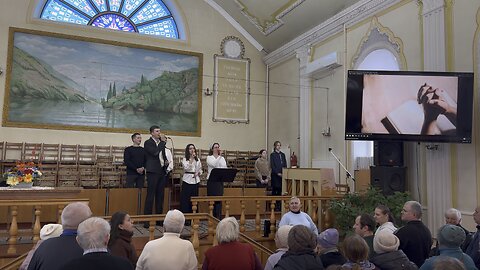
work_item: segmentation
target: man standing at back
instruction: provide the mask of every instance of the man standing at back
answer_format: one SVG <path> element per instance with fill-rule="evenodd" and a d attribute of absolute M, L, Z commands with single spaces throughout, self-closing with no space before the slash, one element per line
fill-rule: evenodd
<path fill-rule="evenodd" d="M 159 156 L 160 152 L 165 153 L 166 137 L 162 136 L 159 126 L 154 125 L 150 127 L 151 138 L 145 141 L 144 146 L 146 157 L 147 184 L 148 184 L 145 202 L 144 214 L 148 215 L 153 213 L 153 203 L 155 199 L 155 214 L 161 214 L 163 210 L 164 190 L 166 182 L 165 179 L 165 172 L 160 163 Z M 163 160 L 168 160 L 165 156 Z M 145 223 L 146 227 L 148 227 L 148 223 Z"/>
<path fill-rule="evenodd" d="M 473 214 L 473 218 L 476 224 L 477 224 L 476 228 L 477 230 L 474 235 L 471 241 L 467 247 L 465 253 L 469 255 L 473 260 L 477 268 L 479 268 L 480 266 L 480 206 L 477 206 L 474 213 Z"/>
<path fill-rule="evenodd" d="M 76 241 L 77 231 L 78 225 L 93 214 L 87 204 L 79 202 L 75 202 L 66 206 L 63 211 L 61 216 L 63 232 L 59 237 L 51 238 L 44 241 L 36 250 L 28 267 L 28 270 L 55 270 L 59 269 L 70 260 L 81 257 L 83 255 L 83 251 Z"/>
<path fill-rule="evenodd" d="M 431 233 L 427 227 L 421 222 L 422 213 L 421 204 L 415 201 L 409 201 L 405 203 L 401 213 L 401 217 L 402 221 L 406 222 L 406 225 L 398 229 L 395 234 L 400 240 L 399 250 L 401 250 L 406 254 L 410 261 L 414 262 L 419 267 L 421 267 L 425 260 L 429 257 L 429 253 L 432 245 L 432 240 Z"/>
<path fill-rule="evenodd" d="M 136 187 L 140 189 L 144 187 L 145 173 L 144 175 L 145 167 L 145 153 L 144 148 L 140 146 L 142 139 L 141 134 L 135 132 L 131 137 L 133 143 L 134 144 L 124 149 L 124 162 L 127 168 L 127 180 L 126 187 L 131 188 Z"/>
<path fill-rule="evenodd" d="M 280 151 L 281 147 L 280 141 L 275 141 L 274 146 L 274 151 L 270 155 L 271 170 L 271 174 L 272 196 L 280 196 L 282 189 L 282 170 L 287 167 L 286 158 L 284 153 Z M 280 211 L 280 201 L 277 201 L 275 208 L 276 211 Z"/>

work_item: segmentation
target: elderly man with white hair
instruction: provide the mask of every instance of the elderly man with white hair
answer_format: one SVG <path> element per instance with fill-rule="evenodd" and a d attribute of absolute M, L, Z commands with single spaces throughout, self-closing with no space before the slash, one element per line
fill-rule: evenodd
<path fill-rule="evenodd" d="M 63 210 L 61 216 L 63 231 L 61 236 L 45 240 L 37 249 L 33 255 L 27 270 L 56 270 L 61 268 L 65 264 L 71 260 L 82 256 L 83 252 L 82 248 L 78 244 L 76 240 L 77 232 L 77 228 L 79 224 L 88 218 L 93 214 L 87 204 L 80 202 L 75 202 L 67 205 Z"/>
<path fill-rule="evenodd" d="M 180 238 L 180 234 L 184 227 L 185 219 L 183 213 L 178 210 L 171 210 L 167 212 L 163 225 L 164 229 L 164 234 L 162 238 L 156 239 L 148 242 L 145 246 L 137 262 L 136 270 L 152 270 L 156 269 L 169 270 L 196 270 L 198 264 L 194 249 L 191 242 Z"/>
<path fill-rule="evenodd" d="M 126 259 L 121 257 L 117 257 L 110 254 L 107 249 L 110 233 L 110 225 L 106 220 L 96 217 L 91 217 L 82 222 L 78 227 L 77 233 L 77 242 L 83 250 L 83 256 L 72 260 L 61 268 L 61 270 L 82 270 L 86 269 L 91 270 L 133 270 L 131 263 Z"/>
<path fill-rule="evenodd" d="M 209 249 L 205 252 L 205 256 L 202 267 L 202 270 L 219 270 L 223 269 L 236 270 L 261 270 L 262 266 L 251 245 L 239 242 L 239 225 L 237 221 L 234 217 L 228 217 L 220 221 L 216 229 L 216 237 L 219 244 Z"/>

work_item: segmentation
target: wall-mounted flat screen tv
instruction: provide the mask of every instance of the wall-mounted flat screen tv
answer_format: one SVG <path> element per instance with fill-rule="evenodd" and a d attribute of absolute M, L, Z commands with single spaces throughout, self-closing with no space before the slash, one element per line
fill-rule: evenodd
<path fill-rule="evenodd" d="M 435 142 L 471 143 L 472 126 L 473 86 L 474 78 L 473 73 L 451 72 L 383 71 L 349 70 L 347 82 L 345 140 L 382 140 Z"/>

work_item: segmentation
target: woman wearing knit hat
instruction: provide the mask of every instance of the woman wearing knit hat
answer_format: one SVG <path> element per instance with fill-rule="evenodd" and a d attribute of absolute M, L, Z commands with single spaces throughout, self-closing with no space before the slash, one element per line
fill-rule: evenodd
<path fill-rule="evenodd" d="M 368 262 L 369 248 L 365 240 L 360 236 L 355 234 L 346 238 L 343 243 L 343 254 L 348 261 L 342 265 L 343 269 L 362 270 L 379 270 L 379 268 L 369 261 Z"/>
<path fill-rule="evenodd" d="M 316 256 L 314 250 L 316 246 L 316 235 L 308 228 L 302 225 L 295 225 L 290 231 L 288 235 L 288 245 L 289 249 L 278 262 L 274 268 L 274 270 L 296 270 L 317 269 L 321 270 L 324 269 L 320 258 Z"/>
<path fill-rule="evenodd" d="M 408 257 L 404 254 L 402 250 L 398 250 L 400 242 L 398 238 L 390 231 L 386 230 L 382 230 L 376 234 L 374 240 L 373 245 L 376 255 L 370 260 L 378 267 L 383 270 L 415 270 L 419 268 L 413 262 L 409 261 Z"/>
<path fill-rule="evenodd" d="M 57 237 L 61 235 L 63 231 L 62 225 L 60 224 L 45 224 L 40 231 L 40 239 L 36 244 L 29 252 L 26 257 L 19 269 L 20 270 L 26 270 L 37 247 L 45 240 L 50 238 Z"/>
<path fill-rule="evenodd" d="M 440 257 L 445 256 L 456 258 L 462 262 L 467 270 L 476 270 L 477 268 L 474 263 L 470 256 L 462 252 L 460 247 L 465 240 L 466 236 L 464 230 L 460 227 L 455 225 L 447 224 L 440 227 L 437 237 L 439 244 L 439 256 L 434 256 L 426 260 L 419 270 L 428 270 L 433 269 L 433 266 Z"/>
<path fill-rule="evenodd" d="M 342 254 L 338 250 L 337 246 L 339 239 L 339 234 L 337 229 L 331 228 L 320 233 L 317 237 L 317 250 L 319 257 L 320 257 L 324 267 L 326 268 L 331 265 L 343 265 L 346 261 Z"/>

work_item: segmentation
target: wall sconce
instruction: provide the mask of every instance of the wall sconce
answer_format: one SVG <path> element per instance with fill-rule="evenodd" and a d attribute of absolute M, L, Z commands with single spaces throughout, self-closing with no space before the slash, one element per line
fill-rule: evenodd
<path fill-rule="evenodd" d="M 3 70 L 0 66 L 0 75 L 4 74 L 3 73 Z"/>
<path fill-rule="evenodd" d="M 212 92 L 209 88 L 206 88 L 204 92 L 205 95 L 208 96 L 212 95 L 213 94 L 213 90 Z"/>

